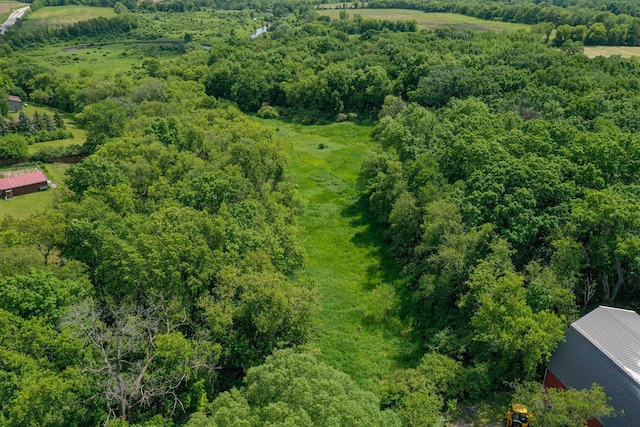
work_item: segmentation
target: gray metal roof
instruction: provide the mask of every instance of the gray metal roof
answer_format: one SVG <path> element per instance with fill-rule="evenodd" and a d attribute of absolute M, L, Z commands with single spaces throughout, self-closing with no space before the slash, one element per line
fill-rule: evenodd
<path fill-rule="evenodd" d="M 610 402 L 617 412 L 624 411 L 624 415 L 600 420 L 605 427 L 640 426 L 640 315 L 632 311 L 600 306 L 572 324 L 566 334 L 566 342 L 562 342 L 546 366 L 565 386 L 577 389 L 589 388 L 593 383 L 601 384 L 607 396 L 613 398 Z"/>

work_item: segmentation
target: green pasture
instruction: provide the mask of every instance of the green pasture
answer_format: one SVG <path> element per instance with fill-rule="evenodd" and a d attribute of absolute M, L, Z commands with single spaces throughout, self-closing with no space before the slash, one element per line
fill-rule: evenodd
<path fill-rule="evenodd" d="M 52 204 L 56 196 L 64 188 L 64 172 L 70 165 L 57 163 L 55 164 L 42 164 L 38 166 L 46 175 L 58 188 L 17 196 L 11 199 L 5 200 L 0 197 L 0 216 L 11 215 L 15 217 L 23 217 L 38 211 L 46 209 Z M 7 166 L 0 171 L 7 169 Z"/>
<path fill-rule="evenodd" d="M 184 40 L 186 34 L 190 35 L 194 44 L 187 48 L 199 48 L 198 45 L 215 45 L 232 35 L 248 38 L 255 28 L 265 25 L 265 16 L 256 13 L 254 21 L 249 11 L 196 11 L 198 12 L 140 14 L 136 15 L 139 21 L 139 27 L 126 35 L 126 39 L 118 40 L 106 40 L 96 39 L 85 42 L 60 42 L 41 47 L 33 47 L 23 53 L 28 56 L 48 64 L 65 73 L 75 75 L 88 72 L 96 76 L 113 75 L 122 72 L 134 76 L 145 58 L 156 58 L 162 61 L 175 59 L 185 51 Z"/>
<path fill-rule="evenodd" d="M 117 42 L 119 43 L 78 45 L 73 43 L 51 45 L 46 47 L 29 49 L 25 54 L 32 57 L 36 60 L 40 60 L 62 72 L 75 76 L 88 73 L 95 76 L 114 75 L 120 72 L 128 74 L 134 74 L 136 69 L 140 69 L 145 58 L 156 58 L 161 60 L 177 58 L 181 54 L 178 46 L 164 42 Z"/>
<path fill-rule="evenodd" d="M 584 52 L 588 57 L 593 58 L 600 56 L 608 57 L 610 56 L 619 55 L 625 58 L 640 57 L 640 46 L 584 46 Z"/>
<path fill-rule="evenodd" d="M 39 26 L 59 27 L 82 21 L 100 17 L 112 17 L 116 15 L 113 8 L 72 5 L 66 6 L 55 6 L 43 7 L 34 12 L 28 14 L 23 26 L 25 28 L 33 28 Z"/>
<path fill-rule="evenodd" d="M 393 21 L 397 21 L 416 20 L 419 29 L 430 29 L 446 27 L 452 27 L 460 29 L 478 31 L 516 31 L 530 28 L 528 25 L 485 20 L 454 13 L 428 13 L 416 10 L 394 9 L 348 9 L 345 10 L 350 18 L 358 14 L 364 18 L 381 20 L 385 19 Z M 325 5 L 326 9 L 321 9 L 317 10 L 318 14 L 331 17 L 333 19 L 338 19 L 342 9 L 329 8 L 333 5 Z M 341 5 L 334 5 L 340 8 Z"/>
<path fill-rule="evenodd" d="M 307 204 L 299 219 L 308 258 L 307 274 L 319 283 L 321 308 L 315 323 L 317 327 L 311 341 L 319 350 L 324 361 L 347 373 L 365 387 L 375 390 L 380 376 L 391 372 L 411 347 L 403 337 L 403 327 L 396 316 L 393 286 L 399 275 L 383 242 L 381 230 L 373 226 L 363 205 L 359 202 L 355 184 L 362 160 L 376 146 L 370 135 L 373 127 L 344 123 L 321 126 L 305 126 L 273 121 L 261 121 L 275 126 L 291 158 L 289 171 Z"/>

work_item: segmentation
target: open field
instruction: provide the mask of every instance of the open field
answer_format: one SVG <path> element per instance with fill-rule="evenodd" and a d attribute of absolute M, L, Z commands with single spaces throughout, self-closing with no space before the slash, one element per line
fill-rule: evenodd
<path fill-rule="evenodd" d="M 617 55 L 627 58 L 634 57 L 640 57 L 640 47 L 636 46 L 584 46 L 584 52 L 588 57 L 593 58 L 599 56 L 603 56 L 607 57 Z"/>
<path fill-rule="evenodd" d="M 134 68 L 140 68 L 144 59 L 151 57 L 162 60 L 177 58 L 180 54 L 174 45 L 150 42 L 149 43 L 122 42 L 113 44 L 99 45 L 86 45 L 60 44 L 39 48 L 33 48 L 26 52 L 26 56 L 32 56 L 38 59 L 45 58 L 45 62 L 61 72 L 76 76 L 82 72 L 88 72 L 95 76 L 114 75 L 119 72 L 132 73 Z"/>
<path fill-rule="evenodd" d="M 283 123 L 279 121 L 261 121 L 277 127 L 277 133 L 286 143 L 285 147 L 291 158 L 289 172 L 298 186 L 307 204 L 299 219 L 308 259 L 307 274 L 318 282 L 321 296 L 321 310 L 316 320 L 317 329 L 311 341 L 320 351 L 322 360 L 347 373 L 365 387 L 375 391 L 380 375 L 391 372 L 411 347 L 403 336 L 401 323 L 395 316 L 393 286 L 398 274 L 385 247 L 380 229 L 373 228 L 364 208 L 358 201 L 355 182 L 363 158 L 375 145 L 370 136 L 372 128 L 348 123 L 319 126 L 304 126 Z"/>
<path fill-rule="evenodd" d="M 109 17 L 116 16 L 113 8 L 82 6 L 70 5 L 72 6 L 57 6 L 43 7 L 28 15 L 23 25 L 24 28 L 32 28 L 43 25 L 54 27 L 58 27 L 67 25 L 78 22 L 100 17 Z"/>
<path fill-rule="evenodd" d="M 11 199 L 7 200 L 0 198 L 0 216 L 11 215 L 17 217 L 23 217 L 35 212 L 44 210 L 50 206 L 56 195 L 64 186 L 64 172 L 69 166 L 68 164 L 43 164 L 38 166 L 58 188 L 54 189 L 49 189 L 45 191 L 27 194 L 15 197 Z"/>
<path fill-rule="evenodd" d="M 346 9 L 347 14 L 351 17 L 356 15 L 360 15 L 364 18 L 375 19 L 387 19 L 393 21 L 415 20 L 420 29 L 429 29 L 445 27 L 451 27 L 476 31 L 515 31 L 529 29 L 529 25 L 484 20 L 459 14 L 447 13 L 426 13 L 421 11 L 404 9 Z M 333 19 L 339 19 L 339 15 L 342 9 L 321 9 L 317 10 L 318 14 L 331 17 Z M 322 7 L 330 7 L 330 5 L 325 5 Z"/>
<path fill-rule="evenodd" d="M 88 71 L 96 76 L 111 75 L 121 72 L 133 74 L 140 68 L 145 58 L 156 58 L 163 61 L 177 58 L 184 50 L 183 41 L 186 33 L 190 34 L 195 45 L 215 45 L 233 34 L 246 38 L 258 27 L 264 26 L 264 16 L 256 14 L 256 20 L 252 19 L 249 11 L 196 11 L 198 12 L 137 14 L 140 27 L 127 34 L 125 39 L 105 41 L 98 39 L 84 43 L 80 41 L 75 43 L 56 43 L 41 47 L 32 47 L 24 53 L 48 64 L 65 73 L 77 75 L 82 71 Z"/>

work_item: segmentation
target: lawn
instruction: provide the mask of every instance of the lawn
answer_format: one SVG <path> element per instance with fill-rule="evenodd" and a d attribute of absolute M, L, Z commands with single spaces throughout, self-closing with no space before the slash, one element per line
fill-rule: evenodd
<path fill-rule="evenodd" d="M 78 22 L 100 17 L 110 17 L 117 16 L 112 8 L 71 5 L 66 6 L 57 6 L 43 7 L 29 14 L 23 24 L 23 28 L 32 28 L 45 25 L 51 27 L 58 27 L 67 25 Z"/>
<path fill-rule="evenodd" d="M 321 308 L 315 323 L 317 327 L 311 341 L 320 351 L 322 360 L 347 373 L 367 389 L 376 390 L 380 376 L 387 374 L 397 367 L 400 359 L 412 348 L 403 335 L 403 327 L 394 314 L 395 302 L 393 287 L 399 275 L 383 242 L 381 230 L 373 226 L 363 206 L 358 200 L 355 184 L 362 160 L 375 145 L 370 136 L 372 128 L 351 123 L 342 123 L 323 126 L 307 126 L 288 124 L 277 121 L 261 121 L 275 127 L 291 158 L 289 173 L 298 186 L 307 204 L 299 219 L 308 258 L 306 273 L 318 282 L 321 298 Z"/>
<path fill-rule="evenodd" d="M 58 164 L 42 164 L 37 166 L 47 175 L 48 179 L 59 187 L 55 189 L 49 189 L 45 191 L 27 194 L 19 196 L 6 200 L 0 198 L 0 216 L 11 215 L 17 217 L 23 217 L 35 212 L 47 209 L 53 202 L 55 197 L 64 187 L 64 172 L 70 165 L 57 163 Z"/>
<path fill-rule="evenodd" d="M 364 18 L 395 21 L 416 20 L 419 29 L 429 29 L 445 27 L 451 27 L 476 31 L 515 31 L 529 29 L 528 25 L 485 20 L 454 13 L 428 13 L 416 10 L 400 9 L 346 9 L 347 14 L 351 17 L 356 15 L 360 15 Z M 316 11 L 321 15 L 328 16 L 334 19 L 339 19 L 339 15 L 342 9 L 321 9 Z"/>
<path fill-rule="evenodd" d="M 584 53 L 590 58 L 594 58 L 598 56 L 603 56 L 607 57 L 617 55 L 627 58 L 634 57 L 640 57 L 640 47 L 636 46 L 584 46 Z"/>

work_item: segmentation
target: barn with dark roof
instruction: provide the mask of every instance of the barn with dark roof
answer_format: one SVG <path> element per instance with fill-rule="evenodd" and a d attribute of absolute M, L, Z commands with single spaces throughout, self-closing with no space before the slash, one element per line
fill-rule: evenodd
<path fill-rule="evenodd" d="M 609 404 L 613 406 L 617 416 L 590 421 L 589 426 L 620 427 L 625 426 L 640 426 L 640 315 L 633 311 L 609 307 L 600 306 L 572 324 L 566 334 L 566 342 L 561 343 L 547 364 L 544 383 L 546 387 L 584 389 L 596 383 L 602 386 L 607 396 L 611 398 Z"/>
<path fill-rule="evenodd" d="M 33 172 L 15 175 L 3 178 L 0 178 L 0 197 L 4 197 L 6 199 L 11 197 L 43 190 L 49 188 L 47 176 L 41 170 Z"/>

